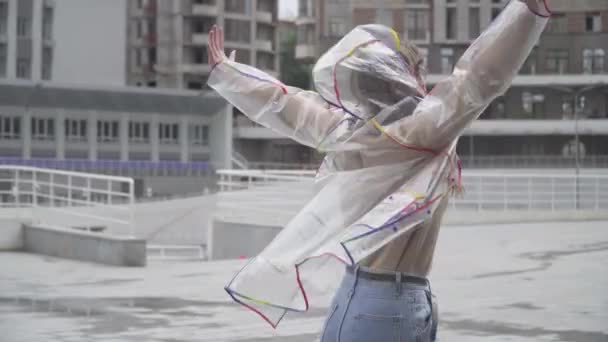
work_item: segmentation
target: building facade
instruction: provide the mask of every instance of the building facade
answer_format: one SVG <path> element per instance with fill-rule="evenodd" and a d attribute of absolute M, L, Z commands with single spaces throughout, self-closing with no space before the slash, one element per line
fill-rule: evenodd
<path fill-rule="evenodd" d="M 0 0 L 0 79 L 67 83 L 111 86 L 124 86 L 126 82 L 126 16 L 127 0 Z"/>
<path fill-rule="evenodd" d="M 226 50 L 237 50 L 237 61 L 252 65 L 276 75 L 279 69 L 278 36 L 278 4 L 276 0 L 129 0 L 128 9 L 128 84 L 137 86 L 204 90 L 211 67 L 208 63 L 207 47 L 208 33 L 215 23 L 224 28 Z"/>
<path fill-rule="evenodd" d="M 139 89 L 134 87 L 88 87 L 19 81 L 21 82 L 0 82 L 0 163 L 18 164 L 90 172 L 124 175 L 153 182 L 156 178 L 164 177 L 164 183 L 159 181 L 153 188 L 155 192 L 160 193 L 159 187 L 165 188 L 164 194 L 191 192 L 202 190 L 201 177 L 209 176 L 215 169 L 232 167 L 232 113 L 224 100 L 211 93 L 202 96 L 197 92 L 190 91 Z"/>
<path fill-rule="evenodd" d="M 36 80 L 50 80 L 52 73 L 53 47 L 53 34 L 52 30 L 54 11 L 54 1 L 32 0 L 5 0 L 0 2 L 0 78 Z"/>
<path fill-rule="evenodd" d="M 554 14 L 546 30 L 509 90 L 494 102 L 466 132 L 460 140 L 458 151 L 468 165 L 486 166 L 481 161 L 505 159 L 535 161 L 545 158 L 573 158 L 578 147 L 580 157 L 592 160 L 608 155 L 608 1 L 594 0 L 555 0 L 551 2 Z M 392 27 L 402 36 L 416 43 L 424 57 L 429 88 L 452 72 L 457 61 L 471 43 L 499 14 L 508 1 L 502 0 L 383 0 L 379 1 L 349 0 L 300 0 L 299 15 L 297 20 L 298 40 L 296 55 L 303 63 L 312 63 L 344 34 L 358 24 L 379 23 Z M 236 128 L 237 135 L 251 139 L 279 139 L 276 135 L 260 130 Z M 305 155 L 304 148 L 286 144 L 290 156 Z"/>

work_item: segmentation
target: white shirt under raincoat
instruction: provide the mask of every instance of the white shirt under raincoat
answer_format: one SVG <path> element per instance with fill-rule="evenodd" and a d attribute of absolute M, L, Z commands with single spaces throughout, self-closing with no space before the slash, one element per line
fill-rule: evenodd
<path fill-rule="evenodd" d="M 288 311 L 306 311 L 309 307 L 309 294 L 331 291 L 339 284 L 345 264 L 405 264 L 398 267 L 426 277 L 430 266 L 440 222 L 450 194 L 460 183 L 459 162 L 455 152 L 457 140 L 465 128 L 497 97 L 505 92 L 537 41 L 547 21 L 546 17 L 532 13 L 524 3 L 513 0 L 492 24 L 470 47 L 458 62 L 453 73 L 426 94 L 409 65 L 399 53 L 400 43 L 398 35 L 392 30 L 380 25 L 358 26 L 319 59 L 312 72 L 316 92 L 289 87 L 258 69 L 228 60 L 215 66 L 209 80 L 209 85 L 251 119 L 293 140 L 327 153 L 315 181 L 315 195 L 268 246 L 231 280 L 226 289 L 233 299 L 256 312 L 275 328 Z"/>

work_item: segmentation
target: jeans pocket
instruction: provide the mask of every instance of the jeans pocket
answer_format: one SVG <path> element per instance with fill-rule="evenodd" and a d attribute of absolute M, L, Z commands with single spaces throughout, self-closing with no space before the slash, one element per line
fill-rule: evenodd
<path fill-rule="evenodd" d="M 416 342 L 431 342 L 432 328 L 434 324 L 432 308 L 432 301 L 429 296 L 427 303 L 414 304 L 414 319 L 416 334 Z"/>
<path fill-rule="evenodd" d="M 329 310 L 328 315 L 325 321 L 321 336 L 320 342 L 323 342 L 335 341 L 335 337 L 333 340 L 329 336 L 336 336 L 339 323 L 334 319 L 333 319 L 336 314 L 339 305 L 337 303 Z"/>
<path fill-rule="evenodd" d="M 340 341 L 359 342 L 368 341 L 399 342 L 401 338 L 401 331 L 403 328 L 403 318 L 399 315 L 395 316 L 363 313 L 358 313 L 344 321 L 344 327 L 341 332 Z"/>

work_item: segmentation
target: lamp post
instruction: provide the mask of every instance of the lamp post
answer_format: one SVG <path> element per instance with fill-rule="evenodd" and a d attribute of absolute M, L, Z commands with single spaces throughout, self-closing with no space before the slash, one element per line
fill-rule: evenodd
<path fill-rule="evenodd" d="M 580 146 L 579 123 L 580 113 L 581 115 L 584 108 L 584 103 L 581 104 L 582 95 L 587 92 L 593 90 L 600 88 L 605 87 L 606 83 L 600 83 L 591 85 L 575 90 L 569 88 L 558 86 L 550 87 L 573 95 L 574 101 L 574 134 L 575 142 L 574 140 L 575 148 L 575 208 L 580 210 L 580 168 L 581 170 L 580 161 Z"/>

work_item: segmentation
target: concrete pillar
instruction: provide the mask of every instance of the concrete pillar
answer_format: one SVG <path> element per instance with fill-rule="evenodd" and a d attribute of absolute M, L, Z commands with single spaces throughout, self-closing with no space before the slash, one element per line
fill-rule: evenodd
<path fill-rule="evenodd" d="M 120 155 L 120 161 L 129 161 L 129 114 L 124 112 L 121 116 L 119 126 L 119 133 Z"/>
<path fill-rule="evenodd" d="M 22 116 L 21 129 L 23 147 L 22 150 L 22 159 L 31 159 L 31 148 L 32 144 L 31 131 L 31 120 L 32 116 L 30 110 L 26 108 L 25 112 Z"/>
<path fill-rule="evenodd" d="M 56 153 L 56 158 L 61 160 L 65 159 L 65 113 L 61 110 L 57 110 L 54 117 L 55 119 L 54 123 L 55 131 Z"/>
<path fill-rule="evenodd" d="M 209 143 L 211 162 L 214 168 L 219 169 L 228 169 L 232 168 L 232 154 L 233 146 L 232 135 L 233 123 L 232 106 L 227 104 L 225 109 L 211 117 L 209 128 Z"/>
<path fill-rule="evenodd" d="M 256 16 L 257 8 L 257 0 L 250 0 L 251 6 L 251 11 L 250 34 L 250 61 L 251 61 L 250 65 L 255 67 L 257 64 L 257 46 L 256 42 L 257 32 L 257 20 Z"/>
<path fill-rule="evenodd" d="M 184 115 L 180 117 L 179 132 L 180 156 L 180 160 L 184 163 L 190 161 L 189 144 L 189 120 L 188 116 Z"/>
<path fill-rule="evenodd" d="M 151 154 L 151 159 L 153 162 L 157 162 L 160 160 L 159 151 L 159 114 L 153 114 L 152 119 L 150 123 L 150 132 Z"/>
<path fill-rule="evenodd" d="M 17 0 L 9 0 L 8 3 L 7 30 L 8 43 L 7 50 L 7 71 L 6 75 L 8 79 L 16 79 L 16 69 L 17 47 Z"/>
<path fill-rule="evenodd" d="M 32 62 L 31 79 L 35 81 L 41 80 L 42 54 L 42 27 L 43 5 L 43 0 L 33 0 L 32 26 L 32 30 L 31 34 L 32 38 Z"/>
<path fill-rule="evenodd" d="M 98 146 L 97 137 L 97 112 L 93 111 L 89 111 L 89 116 L 87 122 L 88 142 L 89 146 L 88 157 L 90 161 L 97 161 L 97 144 Z"/>

